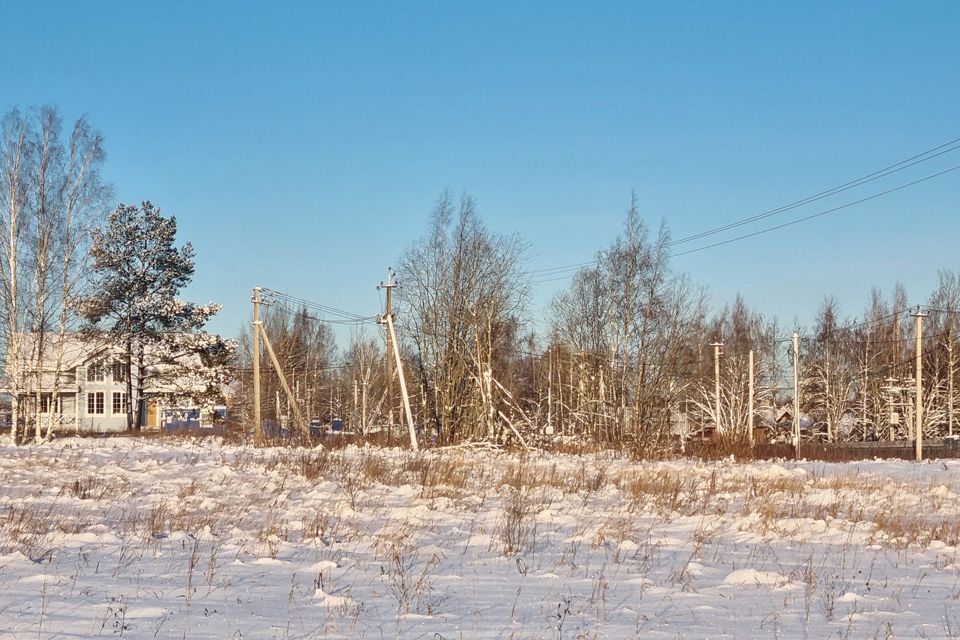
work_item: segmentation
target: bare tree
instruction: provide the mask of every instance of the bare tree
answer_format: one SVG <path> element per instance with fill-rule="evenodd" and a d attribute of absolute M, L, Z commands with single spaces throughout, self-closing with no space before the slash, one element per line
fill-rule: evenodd
<path fill-rule="evenodd" d="M 823 425 L 828 440 L 833 441 L 851 434 L 839 434 L 840 428 L 848 411 L 853 411 L 858 381 L 858 370 L 853 356 L 855 343 L 849 328 L 844 326 L 840 319 L 839 303 L 829 295 L 823 302 L 816 318 L 814 332 L 801 354 L 803 377 L 802 383 L 803 389 L 802 396 L 809 412 L 817 423 Z"/>
<path fill-rule="evenodd" d="M 748 441 L 749 411 L 749 352 L 754 351 L 755 357 L 754 412 L 758 414 L 764 402 L 772 402 L 781 371 L 776 347 L 778 328 L 776 321 L 767 319 L 761 314 L 750 309 L 742 296 L 738 294 L 733 304 L 724 308 L 711 322 L 708 332 L 701 339 L 705 345 L 708 340 L 723 343 L 720 368 L 720 416 L 717 415 L 716 386 L 713 366 L 701 358 L 697 372 L 691 372 L 692 386 L 692 419 L 702 424 L 712 423 L 718 426 L 719 437 L 727 442 Z"/>
<path fill-rule="evenodd" d="M 671 424 L 677 404 L 687 391 L 689 379 L 685 371 L 694 359 L 694 344 L 702 326 L 705 309 L 705 295 L 685 278 L 674 277 L 669 268 L 669 235 L 662 225 L 654 239 L 639 215 L 635 196 L 628 209 L 622 235 L 598 255 L 596 265 L 577 272 L 568 290 L 554 298 L 552 320 L 554 345 L 564 345 L 568 362 L 558 357 L 559 379 L 566 379 L 562 369 L 569 367 L 568 405 L 571 409 L 568 420 L 582 436 L 610 442 L 630 441 L 636 448 L 657 448 L 670 438 Z"/>
<path fill-rule="evenodd" d="M 936 288 L 929 298 L 930 317 L 925 321 L 924 372 L 924 379 L 932 391 L 939 390 L 942 406 L 939 414 L 924 412 L 927 425 L 936 425 L 938 436 L 956 431 L 954 410 L 956 398 L 956 366 L 957 354 L 954 349 L 958 327 L 958 314 L 960 314 L 960 275 L 951 270 L 941 269 L 938 273 L 938 280 Z M 938 415 L 942 417 L 940 421 L 933 420 Z M 928 393 L 932 398 L 936 393 Z"/>
<path fill-rule="evenodd" d="M 439 442 L 453 442 L 461 439 L 498 438 L 502 425 L 498 424 L 497 395 L 494 382 L 501 360 L 516 349 L 515 340 L 526 297 L 526 289 L 521 270 L 521 260 L 525 247 L 519 237 L 498 235 L 491 232 L 480 221 L 473 198 L 463 195 L 457 207 L 448 194 L 443 194 L 434 210 L 429 232 L 402 255 L 399 268 L 401 288 L 398 307 L 401 332 L 412 342 L 416 360 L 414 370 L 425 395 L 426 416 Z"/>
<path fill-rule="evenodd" d="M 91 230 L 104 217 L 111 189 L 100 180 L 99 169 L 105 156 L 102 137 L 81 118 L 74 124 L 68 141 L 62 139 L 62 120 L 54 109 L 46 107 L 25 112 L 14 110 L 5 116 L 0 134 L 0 221 L 5 239 L 0 247 L 0 308 L 5 355 L 4 382 L 11 396 L 14 440 L 22 417 L 25 425 L 32 423 L 37 442 L 45 436 L 39 419 L 45 393 L 49 393 L 47 436 L 54 427 L 57 414 L 55 400 L 64 381 L 63 360 L 66 334 L 77 326 L 76 302 L 85 294 L 89 264 L 87 253 Z M 33 398 L 25 402 L 28 392 Z"/>
<path fill-rule="evenodd" d="M 382 373 L 384 353 L 375 339 L 362 333 L 353 335 L 347 350 L 349 376 L 348 381 L 352 387 L 353 395 L 352 425 L 362 433 L 366 433 L 373 425 L 381 422 L 385 412 L 385 386 Z"/>

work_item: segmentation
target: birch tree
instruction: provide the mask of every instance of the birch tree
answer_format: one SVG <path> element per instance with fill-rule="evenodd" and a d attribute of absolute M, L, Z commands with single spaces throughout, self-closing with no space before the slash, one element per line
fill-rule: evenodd
<path fill-rule="evenodd" d="M 653 237 L 639 214 L 635 195 L 627 212 L 622 234 L 607 248 L 598 252 L 596 264 L 576 273 L 568 290 L 555 297 L 552 307 L 552 327 L 555 344 L 566 345 L 571 359 L 569 402 L 575 409 L 571 415 L 581 423 L 583 435 L 602 441 L 627 441 L 640 448 L 658 448 L 670 438 L 672 416 L 690 381 L 686 373 L 694 355 L 705 312 L 705 293 L 684 277 L 674 276 L 669 267 L 669 234 L 662 224 Z"/>
<path fill-rule="evenodd" d="M 111 189 L 100 180 L 99 169 L 105 157 L 102 137 L 82 118 L 75 122 L 67 140 L 63 140 L 62 119 L 54 108 L 46 107 L 24 111 L 14 110 L 7 114 L 0 129 L 0 224 L 4 233 L 0 249 L 0 311 L 4 350 L 4 379 L 11 396 L 14 440 L 20 425 L 33 425 L 35 440 L 40 441 L 54 429 L 56 416 L 55 406 L 51 406 L 45 434 L 39 419 L 42 388 L 51 388 L 54 400 L 64 382 L 63 355 L 66 334 L 77 328 L 77 304 L 88 282 L 87 250 L 91 230 L 104 216 Z"/>
<path fill-rule="evenodd" d="M 401 287 L 398 297 L 399 327 L 412 343 L 416 356 L 415 374 L 426 393 L 425 404 L 430 426 L 442 443 L 468 438 L 498 438 L 499 428 L 494 378 L 501 370 L 502 359 L 518 348 L 515 342 L 526 297 L 526 285 L 520 269 L 525 246 L 518 236 L 503 236 L 489 231 L 481 221 L 472 198 L 464 196 L 456 206 L 449 194 L 444 194 L 437 203 L 428 233 L 402 255 L 398 271 Z"/>
<path fill-rule="evenodd" d="M 749 440 L 749 351 L 754 351 L 755 358 L 754 387 L 754 411 L 758 413 L 764 402 L 772 401 L 781 370 L 776 347 L 778 328 L 777 322 L 766 318 L 760 313 L 751 309 L 739 293 L 733 304 L 726 307 L 711 321 L 709 331 L 703 336 L 704 354 L 711 353 L 706 343 L 716 341 L 723 344 L 720 367 L 720 415 L 717 414 L 716 383 L 712 358 L 701 358 L 698 367 L 700 372 L 694 385 L 693 402 L 701 424 L 712 422 L 719 427 L 719 436 L 729 442 Z"/>
<path fill-rule="evenodd" d="M 382 373 L 384 368 L 383 364 L 385 355 L 374 339 L 361 333 L 352 336 L 347 352 L 349 360 L 349 379 L 354 397 L 352 423 L 362 433 L 367 432 L 372 424 L 379 423 L 384 412 L 385 398 L 385 386 Z"/>
<path fill-rule="evenodd" d="M 833 441 L 851 434 L 840 434 L 840 428 L 845 414 L 854 407 L 854 401 L 859 384 L 854 349 L 855 344 L 852 333 L 840 319 L 839 305 L 834 297 L 826 297 L 818 312 L 813 333 L 806 349 L 800 350 L 803 375 L 801 397 L 814 420 L 825 427 L 827 440 Z"/>

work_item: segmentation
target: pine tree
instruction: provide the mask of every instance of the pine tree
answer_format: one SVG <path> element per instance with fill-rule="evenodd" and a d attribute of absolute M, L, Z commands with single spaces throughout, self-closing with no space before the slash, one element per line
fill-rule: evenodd
<path fill-rule="evenodd" d="M 82 312 L 92 330 L 105 335 L 111 343 L 123 347 L 127 375 L 128 429 L 140 431 L 145 386 L 150 382 L 154 391 L 172 399 L 210 400 L 218 396 L 233 346 L 219 337 L 201 331 L 207 321 L 220 310 L 219 304 L 198 305 L 177 299 L 180 290 L 190 282 L 194 274 L 194 250 L 189 241 L 179 248 L 175 245 L 177 226 L 175 217 L 164 218 L 157 207 L 148 201 L 138 206 L 121 204 L 110 214 L 106 228 L 94 232 L 91 252 L 95 277 L 92 296 L 84 301 Z"/>

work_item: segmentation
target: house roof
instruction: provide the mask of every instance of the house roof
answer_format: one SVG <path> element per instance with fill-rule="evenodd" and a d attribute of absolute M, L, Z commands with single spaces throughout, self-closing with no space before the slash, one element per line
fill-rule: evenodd
<path fill-rule="evenodd" d="M 61 338 L 58 334 L 48 334 L 43 337 L 41 369 L 66 371 L 103 356 L 106 351 L 119 351 L 116 347 L 111 345 L 105 336 L 92 334 L 68 333 Z M 12 354 L 8 349 L 6 360 L 9 365 L 15 353 L 19 353 L 19 361 L 27 366 L 34 366 L 37 361 L 40 344 L 40 335 L 35 333 L 27 333 L 17 335 L 18 350 Z"/>
<path fill-rule="evenodd" d="M 45 335 L 42 355 L 40 388 L 43 392 L 54 388 L 54 377 L 58 368 L 62 375 L 83 366 L 112 357 L 119 359 L 125 352 L 105 334 L 90 334 L 68 333 L 61 340 L 59 335 Z M 181 353 L 169 357 L 168 352 L 154 345 L 147 345 L 145 356 L 145 369 L 149 371 L 144 390 L 146 393 L 187 395 L 203 393 L 209 383 L 202 374 L 204 368 L 200 356 L 188 348 Z M 23 368 L 35 370 L 39 340 L 38 334 L 21 334 L 18 347 Z M 195 342 L 204 340 L 203 335 L 183 335 L 189 345 L 196 346 Z M 71 374 L 68 380 L 61 379 L 60 387 L 76 386 L 76 378 Z M 29 387 L 31 392 L 35 391 L 35 378 L 20 387 Z M 6 379 L 5 390 L 10 393 L 13 385 Z M 9 366 L 12 356 L 9 351 L 6 359 Z M 59 358 L 60 366 L 56 366 Z"/>

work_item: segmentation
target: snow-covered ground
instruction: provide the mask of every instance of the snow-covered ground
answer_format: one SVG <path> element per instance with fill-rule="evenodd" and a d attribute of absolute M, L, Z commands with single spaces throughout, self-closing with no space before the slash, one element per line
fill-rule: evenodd
<path fill-rule="evenodd" d="M 339 451 L 256 448 L 211 441 L 115 439 L 67 439 L 40 447 L 0 446 L 0 638 L 428 638 L 859 638 L 960 637 L 960 576 L 956 549 L 960 535 L 960 462 L 772 463 L 631 462 L 611 456 L 519 455 L 488 451 L 440 450 L 417 454 L 396 450 L 351 448 Z"/>

